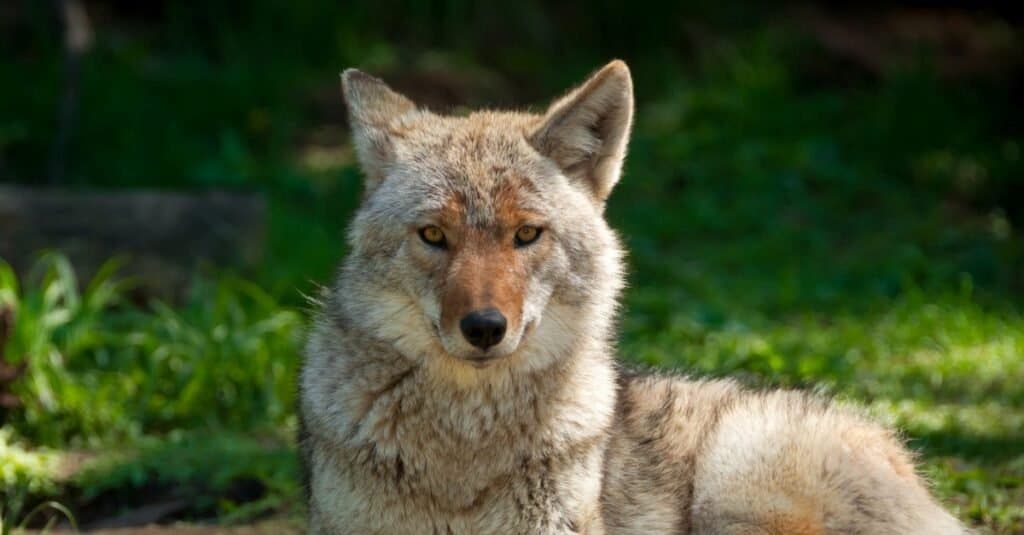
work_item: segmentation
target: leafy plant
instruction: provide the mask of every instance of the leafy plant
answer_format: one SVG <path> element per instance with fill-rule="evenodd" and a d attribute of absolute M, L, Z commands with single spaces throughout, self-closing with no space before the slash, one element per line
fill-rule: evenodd
<path fill-rule="evenodd" d="M 0 303 L 13 308 L 16 320 L 5 354 L 17 356 L 12 363 L 25 362 L 25 375 L 13 387 L 24 406 L 9 423 L 23 436 L 43 445 L 92 445 L 185 427 L 250 428 L 284 423 L 291 411 L 301 316 L 286 309 L 253 284 L 226 275 L 217 281 L 197 281 L 188 304 L 178 310 L 156 301 L 144 310 L 124 304 L 121 297 L 128 283 L 115 277 L 117 262 L 107 263 L 81 292 L 67 258 L 52 253 L 41 258 L 29 278 L 29 284 L 22 288 L 8 265 L 0 263 Z"/>

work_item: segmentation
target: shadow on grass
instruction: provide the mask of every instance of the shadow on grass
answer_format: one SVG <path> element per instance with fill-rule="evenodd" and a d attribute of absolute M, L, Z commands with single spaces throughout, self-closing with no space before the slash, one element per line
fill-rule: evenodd
<path fill-rule="evenodd" d="M 927 457 L 948 456 L 977 462 L 983 464 L 995 464 L 1024 459 L 1024 431 L 998 435 L 980 435 L 964 430 L 942 430 L 944 431 L 922 432 L 912 431 L 908 433 L 910 447 L 921 452 Z"/>

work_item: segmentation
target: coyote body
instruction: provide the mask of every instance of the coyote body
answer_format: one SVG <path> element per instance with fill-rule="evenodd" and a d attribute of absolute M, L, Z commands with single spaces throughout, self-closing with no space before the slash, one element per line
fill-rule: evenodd
<path fill-rule="evenodd" d="M 542 114 L 480 112 L 464 117 L 443 117 L 421 109 L 374 78 L 350 69 L 342 77 L 357 152 L 366 177 L 366 196 L 349 230 L 350 252 L 333 287 L 324 294 L 310 337 L 300 381 L 300 444 L 309 489 L 310 533 L 731 533 L 735 534 L 894 533 L 963 533 L 963 528 L 931 498 L 905 449 L 891 433 L 857 413 L 808 394 L 791 391 L 753 392 L 730 381 L 626 373 L 615 364 L 612 335 L 618 295 L 623 283 L 621 246 L 602 216 L 604 202 L 619 177 L 632 117 L 632 84 L 626 64 L 613 61 Z"/>

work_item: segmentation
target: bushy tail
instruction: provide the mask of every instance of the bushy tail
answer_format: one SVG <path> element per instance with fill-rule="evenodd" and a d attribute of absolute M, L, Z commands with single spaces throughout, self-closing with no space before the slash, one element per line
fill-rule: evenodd
<path fill-rule="evenodd" d="M 724 416 L 697 461 L 692 517 L 697 533 L 750 533 L 808 535 L 832 533 L 857 534 L 964 534 L 969 531 L 933 499 L 914 468 L 912 457 L 893 433 L 861 415 L 811 395 L 787 390 L 753 394 L 735 404 Z"/>

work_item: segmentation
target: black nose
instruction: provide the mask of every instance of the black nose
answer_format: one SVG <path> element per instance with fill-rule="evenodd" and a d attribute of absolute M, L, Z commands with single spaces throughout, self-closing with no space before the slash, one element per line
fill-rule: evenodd
<path fill-rule="evenodd" d="M 475 347 L 485 350 L 499 343 L 505 334 L 507 323 L 506 318 L 495 308 L 477 310 L 469 313 L 460 320 L 460 328 L 466 339 Z"/>

